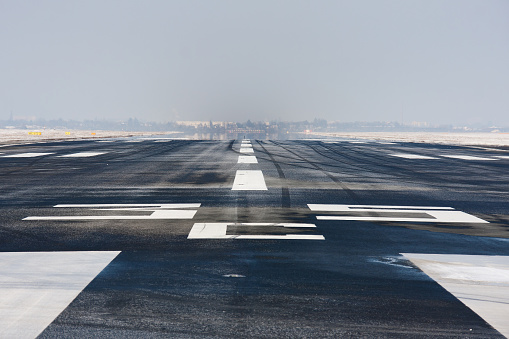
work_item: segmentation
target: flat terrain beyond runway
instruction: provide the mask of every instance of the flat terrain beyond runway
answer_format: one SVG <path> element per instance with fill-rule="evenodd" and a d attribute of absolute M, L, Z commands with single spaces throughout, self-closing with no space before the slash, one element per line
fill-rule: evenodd
<path fill-rule="evenodd" d="M 134 140 L 74 141 L 0 146 L 0 337 L 55 338 L 88 337 L 113 338 L 292 338 L 395 337 L 494 338 L 509 334 L 509 149 L 403 143 L 331 141 L 191 141 L 162 139 Z"/>

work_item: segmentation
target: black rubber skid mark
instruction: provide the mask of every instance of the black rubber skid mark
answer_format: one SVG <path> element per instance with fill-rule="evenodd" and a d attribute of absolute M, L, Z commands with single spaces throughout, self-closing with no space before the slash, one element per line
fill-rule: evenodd
<path fill-rule="evenodd" d="M 291 200 L 288 185 L 284 182 L 286 181 L 282 180 L 281 197 L 281 206 L 284 208 L 290 208 L 291 206 Z M 267 152 L 267 151 L 263 145 L 257 140 L 257 142 L 264 151 L 269 157 L 270 159 L 273 163 L 278 173 L 280 179 L 286 179 L 285 175 L 281 167 L 277 161 L 275 159 L 270 152 Z"/>

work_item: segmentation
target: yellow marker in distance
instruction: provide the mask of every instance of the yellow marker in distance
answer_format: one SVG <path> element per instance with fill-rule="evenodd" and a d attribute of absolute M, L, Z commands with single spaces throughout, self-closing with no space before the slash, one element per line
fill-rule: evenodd
<path fill-rule="evenodd" d="M 92 132 L 91 135 L 96 135 L 96 133 L 94 132 Z"/>
<path fill-rule="evenodd" d="M 71 135 L 71 132 L 65 132 L 65 135 Z"/>
<path fill-rule="evenodd" d="M 29 135 L 41 135 L 41 132 L 28 132 Z"/>

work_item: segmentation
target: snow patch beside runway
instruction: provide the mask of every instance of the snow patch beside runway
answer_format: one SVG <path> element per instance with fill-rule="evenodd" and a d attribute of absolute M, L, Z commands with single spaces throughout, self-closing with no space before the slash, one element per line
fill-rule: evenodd
<path fill-rule="evenodd" d="M 403 255 L 430 277 L 475 312 L 506 337 L 509 337 L 509 256 L 469 255 L 421 254 L 402 253 Z"/>
<path fill-rule="evenodd" d="M 0 338 L 34 338 L 38 336 L 120 252 L 116 251 L 102 252 L 10 252 L 0 253 L 0 269 L 2 273 L 0 277 Z"/>

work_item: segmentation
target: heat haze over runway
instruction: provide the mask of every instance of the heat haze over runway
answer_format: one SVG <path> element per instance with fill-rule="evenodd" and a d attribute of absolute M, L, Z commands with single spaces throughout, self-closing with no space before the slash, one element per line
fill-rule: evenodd
<path fill-rule="evenodd" d="M 509 149 L 375 141 L 322 140 L 273 141 L 250 139 L 223 141 L 199 141 L 147 138 L 36 143 L 2 147 L 0 156 L 1 208 L 0 264 L 3 275 L 0 280 L 0 337 L 224 337 L 497 337 L 508 336 L 509 298 Z"/>

